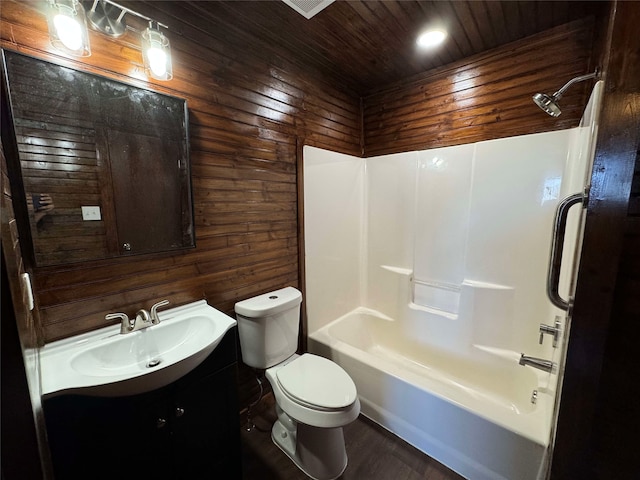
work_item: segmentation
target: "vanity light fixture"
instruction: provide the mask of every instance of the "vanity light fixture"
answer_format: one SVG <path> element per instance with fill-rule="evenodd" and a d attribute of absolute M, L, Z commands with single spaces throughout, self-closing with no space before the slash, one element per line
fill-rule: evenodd
<path fill-rule="evenodd" d="M 430 30 L 423 33 L 418 37 L 416 43 L 422 48 L 431 48 L 437 46 L 443 42 L 447 35 L 446 31 L 439 29 L 433 29 L 435 30 Z"/>
<path fill-rule="evenodd" d="M 149 76 L 159 80 L 169 80 L 173 77 L 170 47 L 169 41 L 160 30 L 160 25 L 155 21 L 156 27 L 153 21 L 149 21 L 149 26 L 142 35 L 142 45 L 145 70 Z"/>
<path fill-rule="evenodd" d="M 141 46 L 145 71 L 149 77 L 159 80 L 171 80 L 173 76 L 171 53 L 169 40 L 160 29 L 168 26 L 110 0 L 92 0 L 91 7 L 87 15 L 79 0 L 48 0 L 51 8 L 48 17 L 50 37 L 52 45 L 60 50 L 75 56 L 87 56 L 91 55 L 87 27 L 87 17 L 94 30 L 98 31 L 112 37 L 118 37 L 124 34 L 127 29 L 125 14 L 133 15 L 149 22 L 149 26 L 141 34 Z"/>
<path fill-rule="evenodd" d="M 49 9 L 47 17 L 50 40 L 51 44 L 56 48 L 73 56 L 84 57 L 90 56 L 91 54 L 85 11 L 78 0 L 49 0 Z"/>

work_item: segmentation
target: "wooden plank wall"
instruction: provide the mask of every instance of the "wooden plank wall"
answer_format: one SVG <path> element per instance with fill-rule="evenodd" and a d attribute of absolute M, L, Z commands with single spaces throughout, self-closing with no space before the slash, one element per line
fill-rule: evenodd
<path fill-rule="evenodd" d="M 555 119 L 542 112 L 530 99 L 537 92 L 552 94 L 571 78 L 593 71 L 595 67 L 591 63 L 593 19 L 586 19 L 564 25 L 450 65 L 426 76 L 419 76 L 374 92 L 363 98 L 365 156 L 371 156 L 476 142 L 485 140 L 573 127 L 578 125 L 593 83 L 586 82 L 572 86 L 561 100 L 562 115 Z"/>
<path fill-rule="evenodd" d="M 309 144 L 354 155 L 361 154 L 359 99 L 328 79 L 289 62 L 269 48 L 258 48 L 224 23 L 215 24 L 178 3 L 135 4 L 138 10 L 169 26 L 175 78 L 170 82 L 141 82 L 139 32 L 145 24 L 128 21 L 135 30 L 116 40 L 91 32 L 92 55 L 84 59 L 64 59 L 49 46 L 46 19 L 39 9 L 44 2 L 3 1 L 1 14 L 2 47 L 188 99 L 190 114 L 190 132 L 196 240 L 196 248 L 186 253 L 145 256 L 35 269 L 35 285 L 44 335 L 41 341 L 47 342 L 105 325 L 104 314 L 121 310 L 133 316 L 136 310 L 166 297 L 174 306 L 205 297 L 215 307 L 232 315 L 235 301 L 288 285 L 299 286 L 297 224 L 297 142 L 299 137 Z"/>

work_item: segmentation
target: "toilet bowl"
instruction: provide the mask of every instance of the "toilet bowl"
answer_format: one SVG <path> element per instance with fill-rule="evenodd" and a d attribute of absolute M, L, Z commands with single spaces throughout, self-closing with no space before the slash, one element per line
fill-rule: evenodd
<path fill-rule="evenodd" d="M 347 458 L 342 427 L 354 421 L 359 416 L 360 406 L 354 383 L 339 366 L 325 358 L 310 354 L 296 355 L 266 371 L 266 376 L 273 389 L 278 417 L 272 429 L 272 441 L 303 471 L 312 478 L 319 480 L 335 479 L 343 473 L 347 465 Z"/>
<path fill-rule="evenodd" d="M 341 476 L 347 465 L 347 458 L 342 427 L 354 421 L 359 416 L 360 406 L 354 382 L 342 368 L 330 360 L 313 354 L 296 354 L 299 327 L 299 313 L 302 297 L 300 292 L 292 286 L 239 302 L 235 305 L 243 362 L 255 368 L 266 369 L 265 374 L 272 388 L 276 403 L 277 419 L 272 428 L 272 441 L 305 473 L 315 480 L 331 480 Z"/>

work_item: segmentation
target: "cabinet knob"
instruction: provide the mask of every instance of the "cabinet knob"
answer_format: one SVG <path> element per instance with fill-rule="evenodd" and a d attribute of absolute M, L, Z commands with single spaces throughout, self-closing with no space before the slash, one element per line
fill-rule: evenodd
<path fill-rule="evenodd" d="M 158 418 L 156 422 L 156 427 L 159 429 L 165 427 L 167 422 L 166 419 L 160 418 Z"/>
<path fill-rule="evenodd" d="M 180 417 L 184 415 L 185 411 L 184 409 L 180 407 L 176 407 L 175 412 L 176 417 Z"/>

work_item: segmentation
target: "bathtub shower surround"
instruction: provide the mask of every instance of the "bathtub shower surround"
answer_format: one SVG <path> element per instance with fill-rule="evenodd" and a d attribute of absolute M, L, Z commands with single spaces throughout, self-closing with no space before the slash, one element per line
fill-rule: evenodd
<path fill-rule="evenodd" d="M 557 315 L 565 329 L 565 314 L 546 299 L 546 282 L 554 212 L 559 201 L 572 193 L 581 192 L 590 173 L 596 122 L 592 99 L 579 128 L 443 148 L 360 159 L 305 146 L 304 154 L 306 295 L 310 351 L 332 358 L 348 372 L 357 385 L 363 413 L 462 475 L 475 479 L 539 479 L 544 477 L 558 381 L 557 375 L 518 365 L 521 353 L 562 363 L 562 348 L 554 348 L 548 335 L 539 345 L 540 323 L 553 325 Z M 579 214 L 572 211 L 565 241 L 565 258 L 572 259 L 578 239 Z M 564 260 L 560 293 L 568 298 L 573 262 Z"/>

